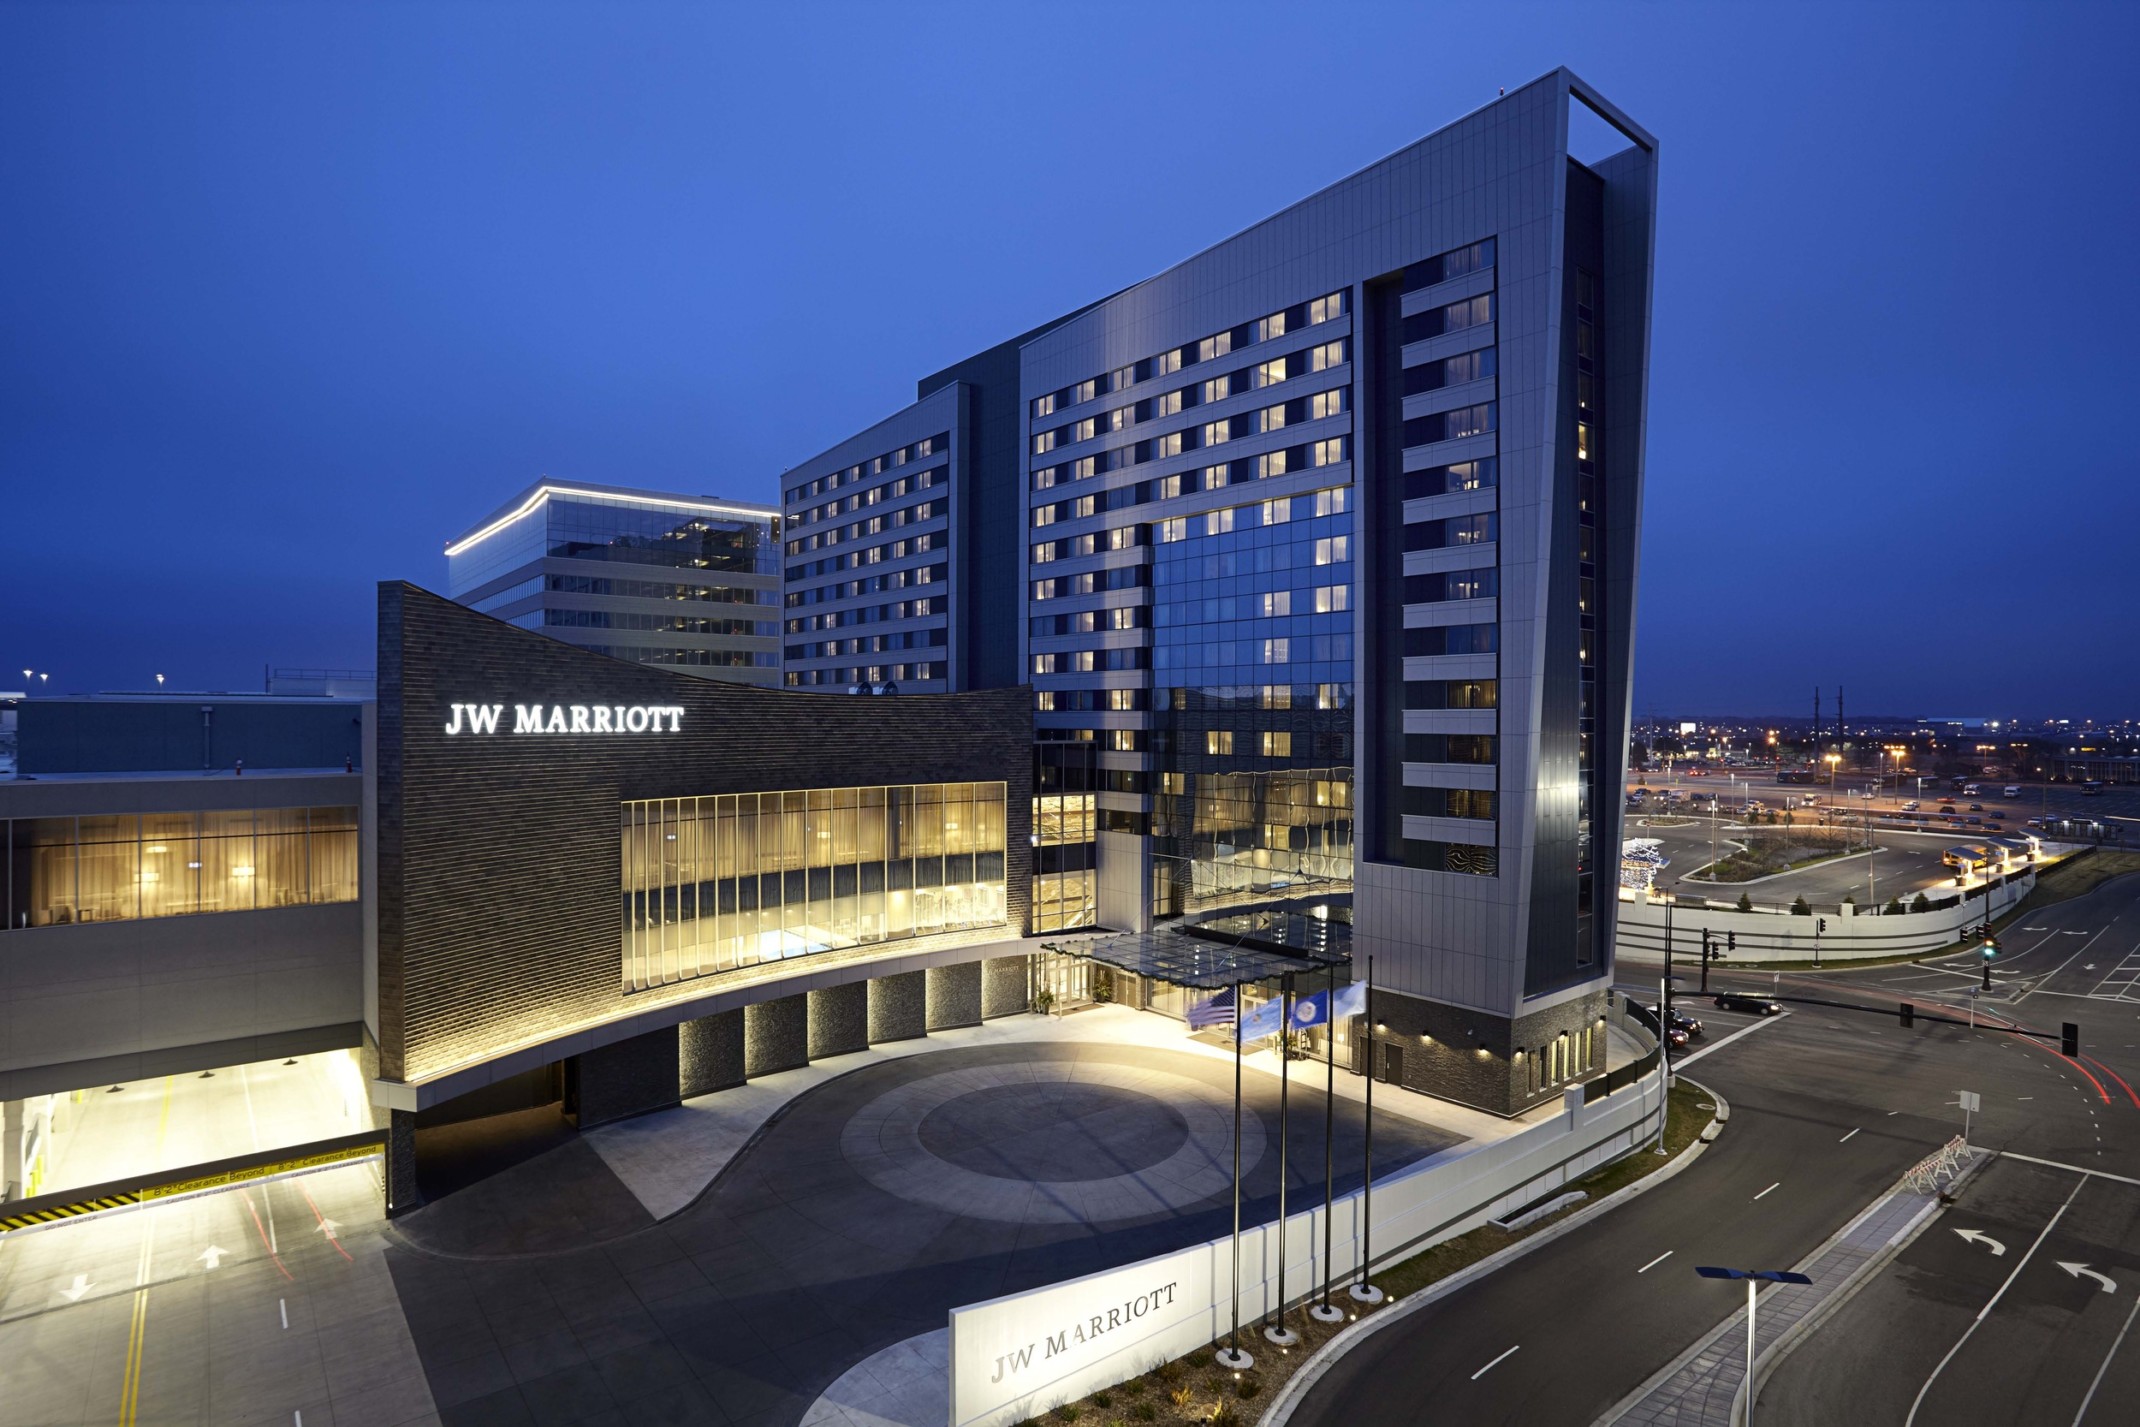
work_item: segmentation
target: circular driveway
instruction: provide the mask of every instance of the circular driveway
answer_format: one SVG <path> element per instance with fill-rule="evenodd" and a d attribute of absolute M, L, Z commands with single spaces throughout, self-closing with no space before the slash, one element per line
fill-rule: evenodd
<path fill-rule="evenodd" d="M 840 1153 L 868 1182 L 906 1202 L 1002 1223 L 1102 1225 L 1195 1207 L 1232 1188 L 1233 1100 L 1205 1081 L 1154 1066 L 1068 1059 L 1022 1061 L 944 1070 L 894 1087 L 857 1109 L 841 1130 Z M 1242 1119 L 1242 1169 L 1252 1171 L 1266 1150 L 1262 1119 L 1251 1111 Z"/>

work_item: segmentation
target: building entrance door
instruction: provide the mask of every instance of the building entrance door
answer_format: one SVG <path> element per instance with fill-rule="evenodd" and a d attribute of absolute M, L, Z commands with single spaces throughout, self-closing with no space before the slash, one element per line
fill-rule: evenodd
<path fill-rule="evenodd" d="M 1048 1012 L 1058 1015 L 1093 1003 L 1094 966 L 1087 957 L 1051 952 L 1040 954 L 1036 959 L 1036 1003 L 1042 991 L 1048 996 Z"/>
<path fill-rule="evenodd" d="M 1403 1079 L 1403 1046 L 1385 1043 L 1382 1048 L 1382 1079 L 1387 1082 L 1401 1084 Z"/>

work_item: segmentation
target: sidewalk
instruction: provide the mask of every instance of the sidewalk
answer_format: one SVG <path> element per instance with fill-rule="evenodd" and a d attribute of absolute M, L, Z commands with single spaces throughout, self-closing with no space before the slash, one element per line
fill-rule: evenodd
<path fill-rule="evenodd" d="M 1938 1208 L 1937 1197 L 1897 1188 L 1876 1202 L 1795 1269 L 1814 1279 L 1811 1285 L 1773 1284 L 1758 1294 L 1756 1333 L 1757 1373 L 1772 1367 L 1778 1350 L 1815 1316 L 1840 1303 L 1864 1273 L 1877 1267 L 1876 1260 L 1905 1244 Z M 1737 1411 L 1746 1368 L 1744 1323 L 1746 1311 L 1743 1307 L 1659 1375 L 1600 1419 L 1600 1427 L 1610 1424 L 1669 1424 L 1673 1427 L 1730 1427 L 1742 1419 Z M 1965 1175 L 1989 1159 L 1986 1151 L 1972 1150 Z"/>
<path fill-rule="evenodd" d="M 667 1218 L 693 1201 L 770 1120 L 798 1096 L 841 1075 L 874 1064 L 949 1049 L 1010 1044 L 1109 1043 L 1230 1061 L 1230 1051 L 1191 1038 L 1181 1023 L 1158 1014 L 1102 1004 L 1059 1017 L 1021 1014 L 828 1058 L 686 1101 L 680 1106 L 588 1132 L 582 1137 L 655 1219 Z M 1557 1100 L 1520 1118 L 1508 1119 L 1386 1085 L 1379 1086 L 1374 1108 L 1458 1136 L 1466 1142 L 1442 1153 L 1459 1155 L 1479 1143 L 1501 1139 L 1563 1110 Z M 1252 1050 L 1244 1059 L 1245 1070 L 1275 1079 L 1279 1065 L 1272 1052 Z M 1337 1096 L 1359 1102 L 1364 1097 L 1364 1081 L 1341 1067 L 1335 1079 Z M 1292 1076 L 1320 1090 L 1326 1076 L 1321 1062 L 1295 1061 Z"/>

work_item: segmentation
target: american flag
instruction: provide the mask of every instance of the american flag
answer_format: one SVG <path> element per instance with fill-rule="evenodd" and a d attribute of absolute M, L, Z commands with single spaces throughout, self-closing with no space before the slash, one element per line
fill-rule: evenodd
<path fill-rule="evenodd" d="M 1229 988 L 1205 1000 L 1191 1005 L 1187 1013 L 1187 1023 L 1192 1032 L 1235 1024 L 1237 1017 L 1235 988 Z"/>

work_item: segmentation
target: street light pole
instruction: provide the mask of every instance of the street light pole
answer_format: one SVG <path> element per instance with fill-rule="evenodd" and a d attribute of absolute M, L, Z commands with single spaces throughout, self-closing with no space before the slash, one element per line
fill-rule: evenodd
<path fill-rule="evenodd" d="M 1810 1285 L 1813 1281 L 1804 1274 L 1791 1271 L 1756 1271 L 1707 1266 L 1697 1266 L 1697 1275 L 1707 1278 L 1746 1281 L 1748 1291 L 1747 1306 L 1746 1363 L 1744 1386 L 1746 1397 L 1746 1409 L 1742 1420 L 1745 1427 L 1752 1427 L 1755 1389 L 1756 1338 L 1755 1295 L 1758 1283 L 1762 1281 L 1803 1285 Z"/>

